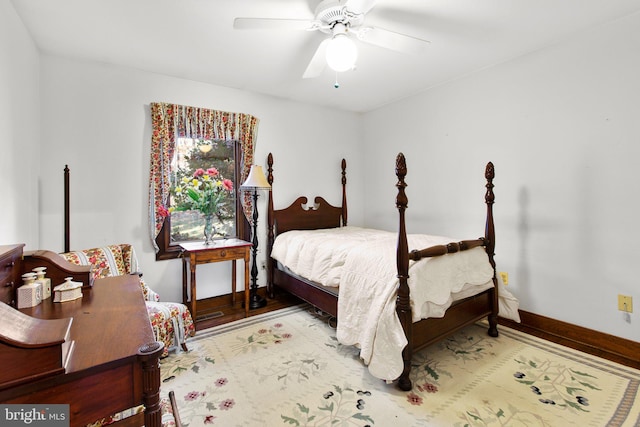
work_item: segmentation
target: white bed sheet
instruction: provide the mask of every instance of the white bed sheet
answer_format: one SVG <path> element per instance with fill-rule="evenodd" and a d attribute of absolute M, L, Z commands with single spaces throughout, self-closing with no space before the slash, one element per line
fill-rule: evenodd
<path fill-rule="evenodd" d="M 343 344 L 359 346 L 361 350 L 361 357 L 373 376 L 387 380 L 394 380 L 401 374 L 403 367 L 401 353 L 407 341 L 395 312 L 395 300 L 398 283 L 396 261 L 397 233 L 348 226 L 339 228 L 305 231 L 292 231 L 276 236 L 271 256 L 297 275 L 326 286 L 339 286 L 337 339 Z M 493 271 L 484 248 L 479 247 L 470 250 L 409 263 L 409 282 L 413 321 L 431 317 L 442 317 L 453 301 L 477 294 L 492 286 Z M 500 315 L 519 321 L 517 299 L 503 287 L 499 287 Z M 409 249 L 418 249 L 458 241 L 449 237 L 422 235 L 408 235 Z"/>

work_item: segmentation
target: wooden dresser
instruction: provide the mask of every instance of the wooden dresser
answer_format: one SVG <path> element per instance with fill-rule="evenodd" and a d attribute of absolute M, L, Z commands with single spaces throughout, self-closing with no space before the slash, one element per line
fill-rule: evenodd
<path fill-rule="evenodd" d="M 122 421 L 116 425 L 157 427 L 161 425 L 161 418 L 159 397 L 160 383 L 159 357 L 163 349 L 163 344 L 155 341 L 138 277 L 133 275 L 97 279 L 91 287 L 83 288 L 83 298 L 62 303 L 54 303 L 51 297 L 35 307 L 19 309 L 22 314 L 38 319 L 72 319 L 67 340 L 73 343 L 66 359 L 64 372 L 22 381 L 14 380 L 12 384 L 0 385 L 0 403 L 33 404 L 70 404 L 70 426 L 83 426 L 105 417 L 144 404 L 144 412 Z M 30 362 L 23 360 L 5 361 L 3 369 L 12 370 Z"/>
<path fill-rule="evenodd" d="M 0 301 L 15 307 L 15 289 L 21 285 L 22 261 L 24 244 L 17 244 L 15 245 L 0 245 Z"/>

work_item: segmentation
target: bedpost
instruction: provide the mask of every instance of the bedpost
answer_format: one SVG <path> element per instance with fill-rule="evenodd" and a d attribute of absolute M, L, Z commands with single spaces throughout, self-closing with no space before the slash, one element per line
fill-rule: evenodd
<path fill-rule="evenodd" d="M 494 257 L 495 243 L 495 230 L 493 214 L 493 205 L 495 200 L 493 180 L 495 176 L 495 172 L 493 162 L 488 162 L 485 170 L 486 186 L 485 202 L 487 206 L 487 212 L 485 232 L 486 250 L 493 269 L 493 277 L 494 289 L 492 303 L 492 313 L 488 316 L 489 326 L 488 334 L 493 337 L 498 336 L 497 322 L 498 314 L 498 288 L 496 268 Z"/>
<path fill-rule="evenodd" d="M 69 191 L 69 171 L 68 165 L 65 165 L 64 172 L 64 251 L 65 253 L 70 251 L 70 204 L 69 202 L 70 198 Z"/>
<path fill-rule="evenodd" d="M 273 261 L 271 257 L 272 248 L 274 243 L 274 215 L 272 190 L 268 192 L 268 201 L 267 224 L 268 241 L 267 242 L 267 293 L 270 298 L 275 298 L 273 283 Z M 273 158 L 272 153 L 269 153 L 267 160 L 267 180 L 273 190 Z"/>
<path fill-rule="evenodd" d="M 398 385 L 401 390 L 408 391 L 412 389 L 412 384 L 409 375 L 413 350 L 412 335 L 412 314 L 410 304 L 410 293 L 408 285 L 408 276 L 409 262 L 408 245 L 405 220 L 405 211 L 408 204 L 408 200 L 405 191 L 407 185 L 404 179 L 407 173 L 406 160 L 403 154 L 399 153 L 396 159 L 396 168 L 395 170 L 398 181 L 396 185 L 398 192 L 396 199 L 396 204 L 399 214 L 399 227 L 397 249 L 397 277 L 399 280 L 396 303 L 396 309 L 397 315 L 401 323 L 408 342 L 402 353 L 404 365 L 403 371 L 398 380 Z"/>
<path fill-rule="evenodd" d="M 342 225 L 345 226 L 347 225 L 347 209 L 346 186 L 347 181 L 346 176 L 346 161 L 343 157 L 341 164 L 342 173 Z"/>

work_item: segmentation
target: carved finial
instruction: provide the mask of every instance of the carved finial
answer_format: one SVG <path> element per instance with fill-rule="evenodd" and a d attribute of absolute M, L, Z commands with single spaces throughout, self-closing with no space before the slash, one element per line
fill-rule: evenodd
<path fill-rule="evenodd" d="M 147 354 L 155 352 L 164 347 L 164 344 L 156 341 L 157 342 L 152 342 L 145 344 L 140 347 L 139 346 L 138 352 L 141 354 Z"/>
<path fill-rule="evenodd" d="M 492 162 L 488 162 L 485 171 L 485 177 L 487 181 L 485 186 L 487 190 L 485 196 L 485 203 L 489 205 L 494 203 L 495 197 L 493 190 L 494 186 L 492 182 L 495 176 L 494 166 Z"/>
<path fill-rule="evenodd" d="M 493 163 L 492 162 L 488 162 L 486 166 L 485 173 L 485 177 L 488 181 L 492 181 L 493 180 L 495 176 L 495 172 Z"/>
<path fill-rule="evenodd" d="M 341 177 L 342 189 L 342 225 L 346 227 L 348 218 L 347 207 L 346 184 L 347 183 L 346 172 L 346 160 L 343 158 L 341 162 L 341 166 L 342 172 L 341 171 L 342 179 Z"/>
<path fill-rule="evenodd" d="M 403 153 L 399 153 L 397 156 L 396 161 L 396 175 L 397 175 L 399 179 L 405 177 L 407 173 L 406 161 L 405 157 Z"/>
<path fill-rule="evenodd" d="M 272 165 L 273 167 L 273 158 L 272 153 L 268 153 L 267 163 L 268 167 L 267 168 L 268 175 L 267 176 L 267 180 L 270 185 L 274 184 L 273 183 L 273 173 L 272 175 L 273 170 Z"/>
<path fill-rule="evenodd" d="M 404 179 L 407 173 L 406 160 L 403 154 L 399 153 L 396 159 L 396 176 L 398 177 L 398 181 L 396 185 L 398 189 L 398 193 L 396 199 L 396 204 L 397 208 L 402 209 L 407 208 L 408 200 L 405 193 L 405 189 L 407 185 Z"/>

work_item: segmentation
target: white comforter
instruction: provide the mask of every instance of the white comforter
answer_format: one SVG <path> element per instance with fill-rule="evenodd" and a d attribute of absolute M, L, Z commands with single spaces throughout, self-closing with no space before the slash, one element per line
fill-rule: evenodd
<path fill-rule="evenodd" d="M 397 233 L 348 226 L 340 228 L 305 231 L 292 231 L 279 235 L 274 242 L 271 256 L 296 274 L 326 286 L 339 286 L 337 339 L 343 344 L 360 346 L 361 357 L 373 376 L 387 380 L 394 380 L 402 373 L 403 365 L 401 353 L 407 342 L 400 323 L 395 313 L 395 301 L 398 283 L 396 261 Z M 452 301 L 476 294 L 492 286 L 493 271 L 484 248 L 475 248 L 471 250 L 409 263 L 409 284 L 414 322 L 429 317 L 442 317 Z M 422 235 L 408 235 L 409 249 L 422 249 L 430 246 L 449 243 L 457 240 L 445 237 Z M 517 321 L 517 300 L 501 286 L 500 299 L 500 313 Z"/>

